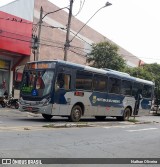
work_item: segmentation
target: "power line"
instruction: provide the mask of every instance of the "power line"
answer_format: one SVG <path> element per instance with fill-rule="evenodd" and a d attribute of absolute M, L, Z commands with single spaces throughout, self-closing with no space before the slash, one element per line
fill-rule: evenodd
<path fill-rule="evenodd" d="M 70 45 L 70 47 L 74 49 L 80 50 L 81 52 L 84 52 L 85 54 L 88 54 L 88 52 L 85 52 L 84 50 L 86 50 L 86 51 L 91 51 L 91 49 L 87 49 L 82 47 L 79 47 L 79 46 L 73 46 L 73 45 Z M 41 40 L 49 43 L 54 43 L 54 44 L 63 45 L 64 46 L 64 42 L 61 42 L 61 41 L 53 41 L 53 40 L 49 40 L 45 38 L 42 38 Z M 82 50 L 83 50 L 83 51 Z"/>
<path fill-rule="evenodd" d="M 54 29 L 55 28 L 63 30 L 67 30 L 67 28 L 61 27 L 50 26 L 44 25 L 42 24 L 43 27 L 50 28 Z M 89 45 L 91 46 L 93 45 L 88 42 L 84 40 L 84 39 L 77 35 L 77 38 L 78 38 Z M 70 32 L 74 35 L 76 35 L 73 31 L 70 30 Z"/>
<path fill-rule="evenodd" d="M 38 24 L 36 23 L 24 22 L 23 19 L 11 18 L 4 18 L 0 17 L 1 20 L 4 20 L 18 23 L 26 24 L 34 26 L 32 29 L 33 33 L 36 32 Z"/>
<path fill-rule="evenodd" d="M 0 34 L 1 37 L 3 37 L 16 40 L 19 41 L 32 43 L 31 40 L 25 40 L 17 38 L 7 36 L 3 35 Z"/>
<path fill-rule="evenodd" d="M 43 43 L 39 43 L 42 45 L 50 47 L 55 47 L 56 48 L 63 49 L 63 47 L 59 46 L 52 45 Z"/>
<path fill-rule="evenodd" d="M 39 44 L 51 47 L 55 47 L 59 48 L 64 49 L 62 44 L 62 46 L 53 45 L 51 44 L 47 44 L 42 42 Z M 83 55 L 75 51 L 68 49 L 71 51 L 78 54 Z M 83 53 L 87 54 L 87 52 L 82 51 L 80 52 L 85 52 Z"/>
<path fill-rule="evenodd" d="M 29 42 L 34 43 L 32 42 L 31 41 L 32 37 L 30 37 L 23 35 L 19 34 L 6 31 L 2 31 L 1 29 L 0 36 L 12 39 L 21 41 L 25 42 Z M 49 40 L 46 38 L 42 38 L 42 41 L 53 43 L 57 44 L 62 45 L 64 46 L 64 42 L 58 41 Z M 4 34 L 5 35 L 2 34 L 3 32 Z M 23 38 L 25 39 L 22 39 Z"/>
<path fill-rule="evenodd" d="M 70 45 L 70 47 L 73 47 L 75 49 L 80 49 L 88 51 L 91 51 L 91 49 L 88 49 L 77 46 Z"/>
<path fill-rule="evenodd" d="M 44 41 L 52 43 L 60 44 L 64 45 L 64 42 L 53 40 L 55 41 L 51 40 L 50 40 L 46 38 L 41 38 L 43 42 Z"/>
<path fill-rule="evenodd" d="M 77 35 L 77 39 L 78 38 L 84 42 L 90 45 L 91 46 L 93 45 L 88 42 L 84 40 L 84 39 Z M 69 31 L 74 35 L 75 35 L 77 34 L 72 31 Z"/>
<path fill-rule="evenodd" d="M 77 14 L 74 15 L 75 18 L 82 10 L 84 6 L 85 0 L 84 0 L 82 4 L 82 0 L 80 2 L 80 7 L 77 13 Z"/>
<path fill-rule="evenodd" d="M 32 28 L 33 32 L 37 30 L 38 23 L 35 23 L 23 22 L 22 19 L 19 20 L 15 18 L 9 19 L 11 18 L 0 18 L 1 19 L 8 21 L 19 23 L 30 24 L 36 26 Z M 45 25 L 42 24 L 43 27 L 54 28 L 65 30 L 67 29 L 63 27 L 61 27 L 49 26 Z"/>
<path fill-rule="evenodd" d="M 9 21 L 13 21 L 17 23 L 30 24 L 35 26 L 32 28 L 32 32 L 35 33 L 37 30 L 39 21 L 38 23 L 35 23 L 23 22 L 21 18 L 21 20 L 17 20 L 16 18 L 9 19 L 11 18 L 0 18 L 1 19 Z M 63 30 L 67 30 L 67 28 L 61 27 L 52 26 L 44 25 L 42 24 L 43 27 L 50 28 L 54 29 L 55 28 Z M 83 41 L 88 44 L 92 46 L 92 45 L 83 39 L 79 36 L 77 34 L 77 38 L 81 39 Z M 73 31 L 69 31 L 73 34 L 76 35 Z"/>
<path fill-rule="evenodd" d="M 63 30 L 67 30 L 67 28 L 61 27 L 51 26 L 43 25 L 42 23 L 42 26 L 46 28 L 50 28 L 55 29 L 55 28 Z"/>
<path fill-rule="evenodd" d="M 27 37 L 27 39 L 17 38 L 17 36 L 15 37 L 8 36 L 6 35 L 2 35 L 2 32 L 0 32 L 0 36 L 3 37 L 16 40 L 18 41 L 27 42 L 31 44 L 33 43 L 31 39 L 33 39 L 26 36 L 20 35 L 22 34 L 11 33 L 12 34 L 21 36 L 26 37 Z M 156 58 L 156 59 L 149 57 L 138 57 L 130 55 L 121 55 L 123 56 L 127 56 L 124 58 L 131 57 L 140 59 L 144 58 L 142 59 L 156 60 L 160 60 L 160 58 Z M 40 43 L 41 45 L 52 46 L 50 47 L 55 47 L 63 49 L 65 48 L 62 46 L 54 46 L 50 44 Z M 65 43 L 61 42 L 61 43 L 57 41 L 53 42 L 55 41 L 48 41 L 48 42 L 55 43 L 56 45 L 56 43 L 60 45 L 62 44 L 62 45 Z M 82 49 L 87 50 L 89 49 L 85 49 L 77 46 L 70 46 L 73 47 L 75 49 Z M 8 33 L 10 33 L 10 32 L 5 31 Z M 85 53 L 88 53 L 86 52 L 82 51 Z M 45 41 L 47 42 L 47 40 Z"/>
<path fill-rule="evenodd" d="M 83 57 L 87 58 L 86 57 L 88 56 L 78 53 L 77 52 L 70 49 L 68 51 L 75 53 L 80 56 Z"/>
<path fill-rule="evenodd" d="M 0 34 L 0 36 L 5 37 L 7 38 L 12 39 L 23 42 L 27 42 L 31 44 L 34 43 L 30 41 L 32 40 L 25 40 L 17 38 L 7 36 L 3 35 Z M 62 46 L 57 46 L 49 44 L 43 43 L 41 41 L 40 45 L 49 46 L 47 47 L 52 47 L 60 49 L 64 49 L 64 47 Z M 69 51 L 70 51 L 79 55 L 85 57 L 85 56 L 79 53 L 69 49 Z"/>
<path fill-rule="evenodd" d="M 10 34 L 11 35 L 20 36 L 25 38 L 29 38 L 31 37 L 21 34 L 19 34 L 7 31 L 3 30 L 1 30 L 0 33 Z"/>

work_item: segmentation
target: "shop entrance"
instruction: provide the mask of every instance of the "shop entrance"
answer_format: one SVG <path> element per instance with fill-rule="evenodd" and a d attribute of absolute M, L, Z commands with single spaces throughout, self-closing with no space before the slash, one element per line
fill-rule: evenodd
<path fill-rule="evenodd" d="M 9 80 L 10 76 L 9 78 L 10 71 L 9 73 L 9 68 L 10 64 L 9 66 L 10 63 L 2 60 L 0 60 L 0 97 L 2 97 L 3 96 L 5 91 L 9 92 L 9 82 L 10 82 Z"/>

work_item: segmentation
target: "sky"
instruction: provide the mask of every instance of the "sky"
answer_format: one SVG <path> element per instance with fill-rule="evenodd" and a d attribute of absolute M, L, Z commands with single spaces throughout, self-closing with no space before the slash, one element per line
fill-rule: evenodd
<path fill-rule="evenodd" d="M 80 20 L 85 23 L 92 17 L 97 10 L 104 6 L 107 1 L 113 4 L 112 5 L 102 9 L 89 21 L 87 25 L 91 27 L 111 40 L 129 52 L 136 56 L 142 60 L 147 63 L 160 63 L 160 9 L 159 11 L 160 4 L 160 0 L 100 0 L 74 0 L 73 7 L 73 15 L 77 14 L 81 5 L 84 2 L 83 8 L 80 12 L 76 17 Z M 48 0 L 61 8 L 69 5 L 70 0 Z M 1 6 L 14 0 L 0 0 L 0 6 Z"/>

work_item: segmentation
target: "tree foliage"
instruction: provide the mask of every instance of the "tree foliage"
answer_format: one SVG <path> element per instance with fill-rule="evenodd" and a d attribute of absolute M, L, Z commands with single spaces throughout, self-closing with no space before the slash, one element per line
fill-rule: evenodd
<path fill-rule="evenodd" d="M 133 76 L 144 79 L 149 80 L 155 82 L 155 84 L 159 84 L 158 83 L 160 84 L 160 74 L 159 76 L 160 70 L 160 65 L 156 63 L 152 64 L 146 64 L 141 67 L 129 68 L 125 68 L 124 72 L 126 72 Z"/>
<path fill-rule="evenodd" d="M 124 72 L 126 72 L 130 74 L 132 76 L 137 77 L 143 79 L 149 80 L 154 82 L 155 84 L 155 93 L 158 98 L 160 98 L 160 74 L 159 76 L 160 72 L 160 65 L 156 63 L 152 64 L 146 64 L 141 67 L 129 68 L 125 68 Z"/>
<path fill-rule="evenodd" d="M 125 65 L 125 61 L 118 53 L 118 47 L 114 44 L 111 43 L 107 41 L 103 42 L 102 42 L 95 44 L 93 44 L 92 49 L 92 51 L 88 54 L 87 59 L 87 61 L 90 65 L 91 66 L 98 68 L 107 68 L 115 70 L 122 71 L 124 69 Z"/>

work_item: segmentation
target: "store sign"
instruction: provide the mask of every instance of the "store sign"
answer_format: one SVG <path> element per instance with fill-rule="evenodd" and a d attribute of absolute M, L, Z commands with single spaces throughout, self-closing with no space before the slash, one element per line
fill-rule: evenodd
<path fill-rule="evenodd" d="M 0 68 L 3 69 L 8 69 L 8 71 L 10 67 L 10 63 L 8 61 L 0 60 Z"/>

